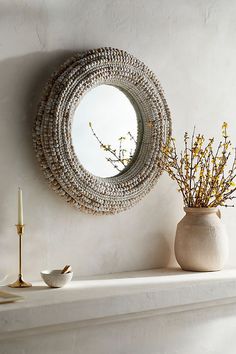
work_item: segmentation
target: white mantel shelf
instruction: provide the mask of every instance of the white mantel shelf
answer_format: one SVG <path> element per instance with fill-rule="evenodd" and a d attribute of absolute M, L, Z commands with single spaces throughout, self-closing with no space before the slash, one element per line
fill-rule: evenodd
<path fill-rule="evenodd" d="M 228 269 L 220 272 L 204 273 L 185 272 L 178 269 L 160 269 L 154 270 L 98 276 L 87 279 L 73 280 L 67 287 L 60 289 L 50 289 L 41 282 L 34 282 L 32 288 L 24 289 L 11 289 L 7 287 L 0 287 L 0 290 L 19 294 L 24 297 L 24 301 L 15 303 L 0 305 L 0 339 L 6 338 L 10 336 L 35 334 L 44 331 L 52 331 L 126 320 L 166 314 L 227 304 L 236 303 L 236 269 Z"/>

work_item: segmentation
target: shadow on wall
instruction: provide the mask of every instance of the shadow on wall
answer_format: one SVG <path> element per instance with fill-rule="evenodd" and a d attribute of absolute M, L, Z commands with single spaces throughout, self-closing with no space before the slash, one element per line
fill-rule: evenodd
<path fill-rule="evenodd" d="M 98 256 L 97 253 L 97 264 L 100 269 L 109 269 L 109 273 L 132 271 L 149 269 L 164 268 L 168 266 L 170 261 L 171 253 L 170 244 L 169 246 L 168 240 L 171 236 L 166 232 L 156 232 L 145 230 L 139 233 L 137 230 L 142 230 L 142 226 L 137 222 L 136 228 L 132 230 L 135 236 L 135 244 L 132 236 L 127 240 L 127 233 L 124 232 L 124 235 L 118 235 L 118 242 L 115 243 L 115 246 L 110 246 L 108 241 L 108 247 L 101 248 Z M 113 230 L 113 242 L 117 237 L 117 232 Z M 136 221 L 137 217 L 132 216 Z M 100 274 L 105 274 L 105 272 L 100 272 Z M 103 220 L 104 224 L 105 220 Z"/>
<path fill-rule="evenodd" d="M 141 262 L 143 257 L 143 267 L 140 269 L 146 269 L 145 265 L 147 262 L 147 257 L 148 255 L 149 262 L 148 267 L 149 269 L 156 268 L 158 263 L 158 268 L 166 268 L 169 264 L 171 255 L 171 251 L 170 246 L 167 240 L 169 240 L 170 236 L 167 228 L 167 230 L 153 232 L 153 231 L 146 234 L 145 236 L 148 241 L 148 245 L 144 245 L 146 250 L 143 254 L 138 255 Z"/>
<path fill-rule="evenodd" d="M 1 139 L 0 146 L 2 150 L 6 150 L 10 139 L 15 139 L 15 144 L 19 139 L 19 149 L 24 150 L 24 158 L 27 152 L 27 157 L 34 166 L 36 160 L 32 146 L 32 127 L 37 110 L 38 105 L 43 89 L 53 72 L 71 56 L 76 52 L 74 51 L 66 51 L 60 50 L 52 52 L 38 52 L 19 57 L 6 59 L 0 62 L 0 75 L 1 79 L 0 86 L 0 97 L 1 119 L 1 124 L 5 124 L 0 128 L 0 135 Z M 20 166 L 17 166 L 17 156 L 11 153 L 9 148 L 9 164 L 15 165 L 15 169 L 20 170 Z M 6 136 L 9 129 L 11 134 Z"/>
<path fill-rule="evenodd" d="M 0 128 L 0 150 L 1 172 L 0 178 L 1 182 L 1 197 L 0 213 L 1 217 L 0 232 L 5 230 L 4 228 L 9 225 L 9 220 L 12 220 L 10 208 L 11 205 L 15 207 L 16 203 L 16 191 L 18 185 L 26 185 L 36 179 L 46 182 L 40 170 L 32 145 L 32 127 L 40 98 L 44 87 L 54 70 L 67 59 L 76 52 L 74 51 L 59 50 L 52 52 L 37 52 L 18 57 L 6 59 L 0 62 L 0 107 L 1 111 Z"/>
<path fill-rule="evenodd" d="M 37 106 L 44 87 L 54 70 L 68 58 L 76 52 L 74 51 L 61 51 L 47 52 L 38 52 L 19 57 L 6 59 L 0 62 L 0 75 L 1 79 L 0 86 L 0 105 L 3 109 L 2 115 L 2 119 L 4 119 L 4 114 L 8 115 L 8 118 L 13 119 L 17 125 L 20 122 L 24 122 L 21 139 L 28 138 L 27 140 L 31 151 L 32 143 L 31 135 L 32 131 L 32 124 L 37 110 Z M 14 113 L 12 116 L 12 111 L 14 108 Z"/>
<path fill-rule="evenodd" d="M 29 122 L 28 128 L 31 129 L 34 116 L 36 112 L 38 103 L 44 87 L 49 79 L 52 73 L 67 59 L 75 53 L 71 51 L 64 51 L 47 52 L 38 52 L 15 58 L 11 58 L 0 62 L 0 68 L 1 82 L 7 83 L 5 85 L 1 85 L 0 90 L 0 103 L 7 95 L 15 104 L 20 103 L 21 109 L 25 114 L 20 118 Z"/>

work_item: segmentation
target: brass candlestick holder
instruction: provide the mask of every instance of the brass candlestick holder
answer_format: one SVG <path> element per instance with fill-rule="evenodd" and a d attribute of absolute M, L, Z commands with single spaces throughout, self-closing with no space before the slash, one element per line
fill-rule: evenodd
<path fill-rule="evenodd" d="M 17 231 L 17 233 L 19 237 L 19 268 L 18 279 L 13 283 L 8 285 L 9 287 L 14 288 L 25 288 L 30 287 L 33 285 L 30 283 L 26 282 L 23 280 L 22 267 L 22 238 L 24 233 L 24 229 L 25 225 L 18 224 L 16 225 Z"/>

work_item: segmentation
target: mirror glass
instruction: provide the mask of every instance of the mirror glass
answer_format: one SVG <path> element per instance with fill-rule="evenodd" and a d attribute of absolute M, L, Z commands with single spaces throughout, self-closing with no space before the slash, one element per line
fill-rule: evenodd
<path fill-rule="evenodd" d="M 76 154 L 80 162 L 84 168 L 94 175 L 100 177 L 111 177 L 119 174 L 131 163 L 137 147 L 138 131 L 138 109 L 132 102 L 128 95 L 122 90 L 117 87 L 109 85 L 101 85 L 94 88 L 85 95 L 79 104 L 75 111 L 72 124 L 72 143 Z"/>

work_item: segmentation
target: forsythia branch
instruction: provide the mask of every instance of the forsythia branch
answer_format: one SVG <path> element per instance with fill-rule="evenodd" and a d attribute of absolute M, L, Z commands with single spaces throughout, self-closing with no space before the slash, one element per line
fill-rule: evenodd
<path fill-rule="evenodd" d="M 190 207 L 214 207 L 223 205 L 230 207 L 234 205 L 226 205 L 227 200 L 231 200 L 235 197 L 231 196 L 236 190 L 236 184 L 233 182 L 236 177 L 236 150 L 234 147 L 234 156 L 231 168 L 228 168 L 229 162 L 232 155 L 232 145 L 227 132 L 228 125 L 225 121 L 222 126 L 222 139 L 214 152 L 213 146 L 214 142 L 214 138 L 209 139 L 206 143 L 204 135 L 195 135 L 195 127 L 191 139 L 186 131 L 184 135 L 184 150 L 180 152 L 180 157 L 178 156 L 175 141 L 173 137 L 162 147 L 162 157 L 160 165 L 179 186 L 179 190 L 182 194 L 185 206 Z"/>

